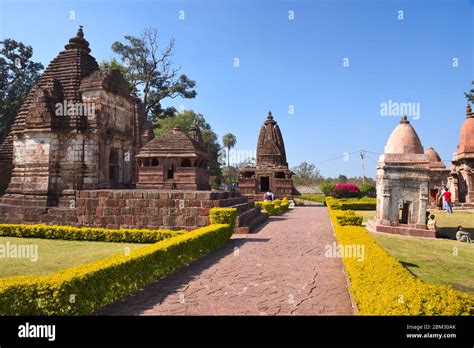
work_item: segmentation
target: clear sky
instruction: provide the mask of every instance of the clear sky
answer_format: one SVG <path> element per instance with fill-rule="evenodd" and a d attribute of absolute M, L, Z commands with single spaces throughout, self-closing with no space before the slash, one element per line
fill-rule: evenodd
<path fill-rule="evenodd" d="M 270 109 L 283 132 L 290 167 L 304 161 L 316 163 L 324 176 L 360 175 L 360 163 L 357 153 L 342 158 L 344 154 L 363 149 L 382 153 L 388 136 L 399 120 L 399 114 L 382 116 L 381 103 L 415 103 L 411 119 L 425 147 L 433 146 L 445 160 L 450 160 L 458 142 L 459 129 L 464 119 L 466 102 L 463 93 L 471 88 L 470 82 L 474 79 L 473 66 L 474 0 L 411 0 L 407 1 L 375 0 L 290 1 L 210 0 L 174 1 L 169 0 L 49 1 L 0 0 L 0 39 L 11 38 L 32 46 L 35 60 L 48 65 L 82 24 L 94 57 L 99 61 L 112 58 L 111 44 L 125 35 L 137 35 L 146 27 L 158 27 L 164 45 L 170 37 L 175 37 L 176 45 L 173 59 L 191 79 L 196 80 L 198 96 L 192 100 L 172 100 L 167 105 L 182 106 L 203 114 L 219 136 L 231 131 L 238 138 L 237 151 L 255 151 L 259 129 Z M 366 174 L 374 177 L 377 154 L 367 154 Z M 235 67 L 235 57 L 241 66 Z"/>

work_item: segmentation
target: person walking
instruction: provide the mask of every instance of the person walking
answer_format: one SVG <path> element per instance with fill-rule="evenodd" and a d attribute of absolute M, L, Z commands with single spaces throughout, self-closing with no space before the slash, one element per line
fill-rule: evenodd
<path fill-rule="evenodd" d="M 453 212 L 452 207 L 451 196 L 451 192 L 446 188 L 445 187 L 445 192 L 443 193 L 443 197 L 444 199 L 446 212 L 449 214 L 452 214 Z"/>

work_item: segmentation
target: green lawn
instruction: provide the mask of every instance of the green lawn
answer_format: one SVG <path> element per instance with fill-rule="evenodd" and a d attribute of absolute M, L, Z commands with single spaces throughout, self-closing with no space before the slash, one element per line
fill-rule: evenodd
<path fill-rule="evenodd" d="M 470 232 L 472 237 L 474 237 L 474 211 L 457 211 L 455 210 L 453 214 L 447 214 L 443 211 L 435 210 L 431 210 L 430 212 L 435 215 L 437 221 L 437 225 L 440 229 L 440 236 L 446 238 L 455 239 L 455 234 L 459 225 L 463 226 L 466 231 Z"/>
<path fill-rule="evenodd" d="M 461 243 L 454 240 L 440 239 L 432 239 L 394 235 L 379 233 L 370 233 L 385 249 L 402 263 L 408 270 L 421 279 L 426 282 L 434 284 L 450 284 L 456 289 L 474 294 L 474 244 Z"/>
<path fill-rule="evenodd" d="M 0 237 L 0 277 L 4 277 L 22 275 L 42 275 L 49 274 L 64 269 L 81 264 L 105 258 L 116 253 L 124 253 L 144 245 L 142 244 L 116 243 L 106 242 L 74 241 L 55 240 L 26 238 Z M 37 261 L 33 262 L 31 258 L 16 258 L 12 257 L 6 258 L 4 254 L 8 242 L 10 246 L 28 244 L 37 245 Z"/>
<path fill-rule="evenodd" d="M 374 217 L 376 212 L 374 211 L 356 211 L 356 213 L 363 216 L 363 222 L 366 222 Z"/>

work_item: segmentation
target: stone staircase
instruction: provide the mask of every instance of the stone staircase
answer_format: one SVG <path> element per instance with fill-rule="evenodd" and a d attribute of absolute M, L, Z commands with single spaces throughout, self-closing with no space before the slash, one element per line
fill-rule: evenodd
<path fill-rule="evenodd" d="M 265 212 L 261 212 L 259 208 L 254 205 L 253 201 L 251 201 L 245 197 L 241 196 L 239 197 L 234 197 L 222 200 L 220 203 L 220 207 L 229 207 L 237 209 L 237 218 L 236 225 L 234 229 L 234 234 L 247 234 L 253 232 L 257 227 L 268 219 L 268 214 Z"/>

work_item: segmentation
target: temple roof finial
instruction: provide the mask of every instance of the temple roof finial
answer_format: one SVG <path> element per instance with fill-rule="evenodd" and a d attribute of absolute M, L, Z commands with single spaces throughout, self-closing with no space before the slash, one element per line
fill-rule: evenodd
<path fill-rule="evenodd" d="M 409 124 L 410 122 L 409 123 L 407 115 L 406 115 L 402 116 L 402 117 L 400 121 L 400 124 Z"/>
<path fill-rule="evenodd" d="M 76 49 L 80 49 L 84 50 L 88 53 L 90 53 L 89 42 L 86 40 L 84 38 L 83 26 L 81 25 L 80 25 L 76 34 L 76 36 L 70 39 L 68 44 L 64 46 L 66 50 Z"/>
<path fill-rule="evenodd" d="M 77 37 L 83 38 L 84 36 L 83 30 L 83 26 L 81 25 L 79 25 L 79 28 L 76 34 Z"/>
<path fill-rule="evenodd" d="M 469 118 L 474 117 L 474 115 L 473 115 L 470 103 L 468 101 L 466 108 L 466 118 Z"/>
<path fill-rule="evenodd" d="M 273 119 L 272 112 L 270 111 L 269 110 L 267 118 L 272 119 Z"/>

